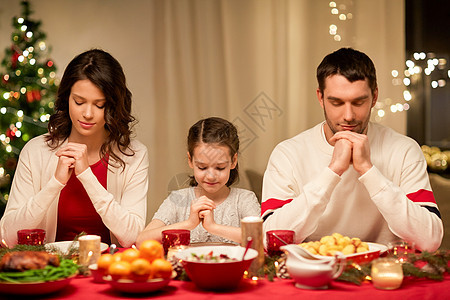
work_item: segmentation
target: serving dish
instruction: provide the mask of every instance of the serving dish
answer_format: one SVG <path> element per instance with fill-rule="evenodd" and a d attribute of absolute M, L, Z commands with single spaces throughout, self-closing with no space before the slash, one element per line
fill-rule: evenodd
<path fill-rule="evenodd" d="M 341 275 L 346 265 L 346 260 L 341 253 L 337 253 L 336 257 L 324 257 L 323 259 L 319 259 L 312 255 L 306 249 L 294 244 L 290 244 L 279 247 L 279 248 L 287 254 L 286 264 L 287 270 L 290 276 L 296 282 L 295 286 L 304 289 L 327 289 L 331 281 L 335 279 Z"/>
<path fill-rule="evenodd" d="M 68 277 L 53 281 L 40 282 L 22 283 L 16 283 L 0 282 L 0 294 L 21 295 L 40 295 L 52 293 L 60 290 L 64 288 L 70 284 L 70 281 L 77 275 L 73 275 Z"/>
<path fill-rule="evenodd" d="M 388 247 L 382 244 L 377 243 L 367 242 L 367 243 L 369 247 L 369 251 L 362 252 L 358 253 L 348 254 L 350 255 L 344 255 L 347 261 L 351 261 L 358 264 L 363 263 L 369 262 L 379 257 L 388 250 Z M 334 257 L 314 254 L 310 254 L 314 257 L 318 259 L 325 259 L 329 258 L 330 260 Z"/>
<path fill-rule="evenodd" d="M 79 242 L 77 241 L 60 241 L 58 242 L 47 243 L 46 242 L 45 247 L 47 250 L 51 250 L 56 248 L 58 250 L 63 254 L 67 254 L 72 244 L 75 249 L 79 248 Z M 101 242 L 100 247 L 101 252 L 105 252 L 109 247 L 106 243 L 102 243 Z"/>
<path fill-rule="evenodd" d="M 198 288 L 208 290 L 230 290 L 236 288 L 239 284 L 243 277 L 244 273 L 249 267 L 252 261 L 257 257 L 258 253 L 256 250 L 250 248 L 242 261 L 245 248 L 240 246 L 200 246 L 185 249 L 175 253 L 174 256 L 179 259 L 189 277 Z M 197 256 L 206 256 L 212 252 L 212 256 L 226 255 L 235 261 L 216 262 L 192 261 L 193 254 Z"/>
<path fill-rule="evenodd" d="M 136 281 L 125 279 L 113 280 L 111 276 L 104 276 L 103 279 L 110 284 L 112 288 L 118 291 L 125 293 L 139 294 L 140 293 L 149 293 L 161 290 L 162 289 L 169 284 L 171 280 L 177 273 L 173 272 L 172 278 L 165 279 L 161 278 L 157 278 L 146 281 Z"/>

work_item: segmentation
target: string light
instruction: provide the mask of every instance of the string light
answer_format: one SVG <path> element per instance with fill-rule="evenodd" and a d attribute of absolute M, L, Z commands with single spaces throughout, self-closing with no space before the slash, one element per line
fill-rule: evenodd
<path fill-rule="evenodd" d="M 413 98 L 412 97 L 411 93 L 407 90 L 406 89 L 403 93 L 403 98 L 404 96 L 405 101 L 409 101 Z"/>
<path fill-rule="evenodd" d="M 337 16 L 338 21 L 346 21 L 352 19 L 353 17 L 352 13 L 345 13 L 346 9 L 347 11 L 347 6 L 344 4 L 340 4 L 338 10 L 338 6 L 336 2 L 337 1 L 330 1 L 328 6 L 332 9 L 330 11 L 333 16 Z M 339 42 L 342 40 L 342 35 L 338 33 L 338 26 L 335 24 L 331 24 L 329 27 L 329 33 L 333 38 L 334 41 Z"/>
<path fill-rule="evenodd" d="M 444 70 L 447 65 L 447 59 L 443 58 L 438 58 L 434 53 L 416 52 L 412 54 L 411 59 L 406 59 L 405 64 L 406 68 L 403 73 L 403 78 L 400 77 L 400 73 L 396 70 L 392 70 L 391 74 L 392 76 L 392 83 L 395 85 L 399 85 L 403 84 L 406 88 L 403 92 L 403 99 L 405 103 L 397 102 L 399 103 L 388 103 L 392 100 L 387 99 L 378 103 L 375 107 L 377 111 L 376 120 L 379 121 L 385 116 L 385 111 L 384 106 L 388 107 L 390 112 L 395 113 L 410 110 L 410 104 L 408 103 L 414 99 L 414 95 L 410 89 L 414 83 L 421 79 L 422 76 L 434 77 L 429 81 L 432 89 L 436 89 L 441 88 L 446 86 L 447 81 L 446 77 L 450 78 L 450 70 Z"/>
<path fill-rule="evenodd" d="M 41 41 L 39 44 L 39 47 L 41 51 L 44 51 L 46 49 L 46 45 L 45 42 Z"/>

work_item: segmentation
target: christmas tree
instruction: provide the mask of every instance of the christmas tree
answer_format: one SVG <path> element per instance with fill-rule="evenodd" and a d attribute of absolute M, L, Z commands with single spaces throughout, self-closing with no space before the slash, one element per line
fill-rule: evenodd
<path fill-rule="evenodd" d="M 56 68 L 52 60 L 48 59 L 49 49 L 45 42 L 46 34 L 39 30 L 41 22 L 30 19 L 30 5 L 28 1 L 21 1 L 22 17 L 13 17 L 12 22 L 14 29 L 11 36 L 12 44 L 5 51 L 5 56 L 2 61 L 0 88 L 0 217 L 2 216 L 8 199 L 11 184 L 20 151 L 28 140 L 47 131 L 47 123 L 53 110 L 53 102 L 55 98 L 57 89 Z"/>

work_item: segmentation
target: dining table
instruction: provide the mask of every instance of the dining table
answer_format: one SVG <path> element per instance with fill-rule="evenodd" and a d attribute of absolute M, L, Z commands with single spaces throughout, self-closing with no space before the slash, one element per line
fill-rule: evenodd
<path fill-rule="evenodd" d="M 356 299 L 360 300 L 383 299 L 405 299 L 436 300 L 443 299 L 450 300 L 450 274 L 445 272 L 442 280 L 435 280 L 408 276 L 404 278 L 400 288 L 391 290 L 384 290 L 375 288 L 371 281 L 367 280 L 358 285 L 347 281 L 333 280 L 327 289 L 305 289 L 296 287 L 294 279 L 275 277 L 269 280 L 268 276 L 257 278 L 243 278 L 236 289 L 221 291 L 211 291 L 199 289 L 193 282 L 188 279 L 184 280 L 172 279 L 167 286 L 154 292 L 140 293 L 128 293 L 119 291 L 113 288 L 108 281 L 97 282 L 92 275 L 77 275 L 71 278 L 65 287 L 54 292 L 46 294 L 18 296 L 14 294 L 0 294 L 0 300 L 23 299 L 45 299 L 82 300 L 139 299 L 189 299 L 202 300 L 229 299 L 233 296 L 233 300 L 243 299 L 247 300 L 258 299 L 287 299 L 296 298 L 328 300 L 341 299 L 351 300 Z M 128 248 L 119 248 L 115 251 L 122 252 Z M 220 279 L 221 274 L 210 274 Z M 102 250 L 109 252 L 110 248 Z"/>
<path fill-rule="evenodd" d="M 93 277 L 78 275 L 70 281 L 68 285 L 61 290 L 50 294 L 33 297 L 28 296 L 23 299 L 61 299 L 68 300 L 93 299 L 98 300 L 121 299 L 192 299 L 201 300 L 228 299 L 233 298 L 234 300 L 241 299 L 249 300 L 254 299 L 289 299 L 293 298 L 314 299 L 344 299 L 348 300 L 355 299 L 419 299 L 423 300 L 430 299 L 450 299 L 450 275 L 445 273 L 444 280 L 438 281 L 429 279 L 410 277 L 405 278 L 400 288 L 393 290 L 381 290 L 374 287 L 368 280 L 360 285 L 341 281 L 333 281 L 328 289 L 318 290 L 310 290 L 297 288 L 293 280 L 276 278 L 272 281 L 265 278 L 253 279 L 243 279 L 236 289 L 228 291 L 207 291 L 198 289 L 192 281 L 171 280 L 169 284 L 160 290 L 154 292 L 138 294 L 120 292 L 116 290 L 107 282 L 100 283 L 94 282 Z M 0 299 L 17 299 L 16 295 L 0 295 Z M 213 274 L 219 277 L 221 274 Z"/>

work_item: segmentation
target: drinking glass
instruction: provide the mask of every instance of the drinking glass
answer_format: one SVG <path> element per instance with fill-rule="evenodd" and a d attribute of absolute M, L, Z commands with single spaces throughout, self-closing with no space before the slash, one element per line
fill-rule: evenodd
<path fill-rule="evenodd" d="M 271 256 L 277 255 L 280 256 L 283 252 L 284 251 L 280 250 L 280 246 L 293 243 L 294 239 L 295 232 L 291 230 L 271 230 L 266 232 L 267 248 L 268 255 Z"/>
<path fill-rule="evenodd" d="M 413 242 L 409 242 L 402 240 L 398 240 L 388 243 L 388 255 L 397 259 L 401 262 L 407 262 L 410 255 L 415 253 L 415 245 Z"/>
<path fill-rule="evenodd" d="M 41 229 L 24 229 L 17 231 L 18 244 L 27 245 L 44 245 L 45 243 L 45 237 L 46 233 L 45 230 Z"/>
<path fill-rule="evenodd" d="M 169 248 L 175 246 L 186 245 L 186 246 L 190 244 L 190 231 L 185 229 L 168 229 L 170 230 L 166 230 L 162 231 L 162 242 L 165 254 L 166 255 L 167 255 Z"/>

